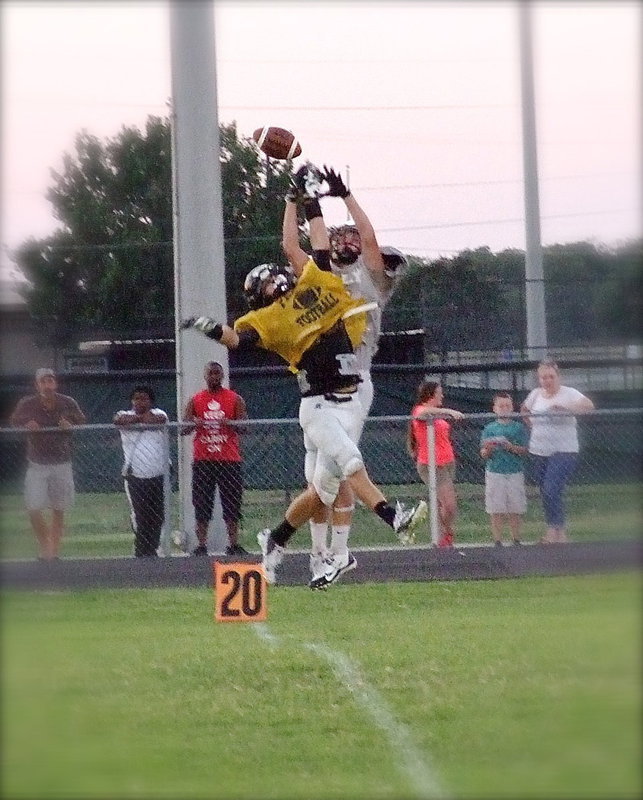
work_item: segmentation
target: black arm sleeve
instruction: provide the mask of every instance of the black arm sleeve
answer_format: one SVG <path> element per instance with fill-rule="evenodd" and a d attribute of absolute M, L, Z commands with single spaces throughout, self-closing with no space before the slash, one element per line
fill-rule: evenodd
<path fill-rule="evenodd" d="M 319 250 L 313 250 L 312 257 L 314 261 L 320 270 L 327 271 L 331 271 L 330 256 L 330 251 L 327 249 L 323 249 Z"/>
<path fill-rule="evenodd" d="M 239 342 L 237 349 L 246 349 L 257 345 L 260 340 L 259 333 L 254 329 L 245 329 L 245 330 L 238 332 Z"/>

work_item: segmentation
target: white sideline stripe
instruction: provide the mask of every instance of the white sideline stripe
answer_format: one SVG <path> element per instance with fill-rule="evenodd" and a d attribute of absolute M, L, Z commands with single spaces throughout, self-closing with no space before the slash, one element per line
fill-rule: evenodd
<path fill-rule="evenodd" d="M 252 627 L 257 636 L 270 646 L 273 648 L 279 646 L 279 639 L 271 633 L 268 627 L 265 623 L 256 623 L 250 627 Z"/>
<path fill-rule="evenodd" d="M 412 786 L 417 797 L 422 798 L 447 798 L 448 796 L 437 780 L 434 769 L 428 764 L 426 754 L 421 753 L 414 743 L 408 729 L 398 721 L 388 708 L 384 699 L 375 687 L 369 685 L 360 674 L 358 666 L 349 657 L 322 644 L 303 642 L 302 646 L 325 659 L 330 665 L 336 677 L 356 699 L 358 703 L 386 736 L 390 746 L 396 757 L 395 761 L 401 768 L 404 775 Z M 265 623 L 256 623 L 252 627 L 258 637 L 272 648 L 279 647 L 280 639 L 271 632 Z"/>

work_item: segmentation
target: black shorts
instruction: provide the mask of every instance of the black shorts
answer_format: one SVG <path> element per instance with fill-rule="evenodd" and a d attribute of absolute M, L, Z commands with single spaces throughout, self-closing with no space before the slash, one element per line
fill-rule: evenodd
<path fill-rule="evenodd" d="M 207 461 L 199 460 L 192 463 L 192 501 L 195 511 L 195 519 L 200 522 L 210 522 L 212 515 L 216 488 L 219 487 L 219 491 L 222 509 L 223 520 L 234 522 L 239 521 L 241 514 L 242 486 L 242 477 L 241 462 L 219 461 Z"/>

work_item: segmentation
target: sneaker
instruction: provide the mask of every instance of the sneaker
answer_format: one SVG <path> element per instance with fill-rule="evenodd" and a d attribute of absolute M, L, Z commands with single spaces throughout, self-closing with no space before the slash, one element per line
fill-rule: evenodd
<path fill-rule="evenodd" d="M 192 552 L 192 555 L 197 556 L 207 556 L 208 554 L 207 546 L 199 544 Z"/>
<path fill-rule="evenodd" d="M 450 533 L 446 533 L 440 537 L 437 544 L 438 548 L 450 548 L 454 547 L 453 539 L 453 535 Z"/>
<path fill-rule="evenodd" d="M 522 541 L 519 539 L 513 539 L 512 542 L 513 545 L 522 545 Z"/>
<path fill-rule="evenodd" d="M 503 547 L 503 545 L 502 541 L 495 541 L 494 544 L 495 547 Z"/>
<path fill-rule="evenodd" d="M 264 529 L 257 534 L 257 540 L 261 549 L 262 555 L 262 565 L 267 583 L 274 584 L 276 580 L 276 568 L 282 563 L 284 552 L 284 547 L 276 544 L 270 537 L 271 529 Z"/>
<path fill-rule="evenodd" d="M 416 506 L 406 509 L 398 500 L 396 504 L 396 510 L 393 527 L 398 536 L 399 540 L 404 544 L 415 542 L 416 529 L 420 522 L 426 519 L 428 510 L 426 501 L 422 500 Z"/>
<path fill-rule="evenodd" d="M 319 553 L 311 553 L 309 561 L 310 566 L 311 578 L 309 585 L 310 588 L 314 588 L 313 583 L 319 580 L 325 573 L 328 565 L 327 561 L 329 557 L 328 553 L 317 552 Z"/>
<path fill-rule="evenodd" d="M 325 561 L 325 571 L 319 578 L 311 580 L 309 587 L 314 590 L 325 589 L 330 585 L 338 580 L 341 575 L 356 568 L 357 562 L 354 556 L 349 552 L 343 555 L 331 554 Z"/>
<path fill-rule="evenodd" d="M 249 554 L 247 550 L 241 546 L 237 544 L 233 545 L 228 545 L 225 550 L 225 555 L 230 556 L 248 556 Z"/>

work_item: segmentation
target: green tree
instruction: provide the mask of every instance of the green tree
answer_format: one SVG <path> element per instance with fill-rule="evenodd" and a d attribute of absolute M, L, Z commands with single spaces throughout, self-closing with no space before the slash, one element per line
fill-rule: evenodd
<path fill-rule="evenodd" d="M 640 340 L 643 315 L 643 239 L 624 243 L 609 254 L 610 272 L 610 279 L 602 298 L 600 323 L 619 341 L 633 343 Z"/>
<path fill-rule="evenodd" d="M 104 142 L 84 131 L 76 135 L 74 155 L 64 154 L 61 173 L 52 171 L 53 184 L 46 194 L 61 227 L 44 240 L 29 239 L 17 250 L 16 261 L 31 284 L 26 296 L 30 313 L 39 326 L 42 338 L 60 346 L 99 330 L 121 334 L 169 335 L 173 332 L 174 285 L 173 280 L 173 238 L 170 125 L 167 119 L 149 116 L 144 131 L 124 126 L 117 136 Z M 244 276 L 253 265 L 280 258 L 281 200 L 286 190 L 290 172 L 288 162 L 268 162 L 252 140 L 240 139 L 234 122 L 220 127 L 223 204 L 228 309 L 233 317 L 243 310 L 240 288 Z"/>
<path fill-rule="evenodd" d="M 450 350 L 522 349 L 525 345 L 526 323 L 525 298 L 525 252 L 517 249 L 508 249 L 494 254 L 486 246 L 432 262 L 415 259 L 385 313 L 386 330 L 412 330 L 421 328 L 426 331 L 425 351 L 439 356 Z M 623 344 L 640 340 L 641 294 L 643 279 L 643 241 L 634 240 L 612 247 L 586 242 L 553 245 L 543 248 L 543 265 L 548 341 L 550 347 Z"/>
<path fill-rule="evenodd" d="M 443 359 L 448 350 L 490 349 L 511 346 L 506 336 L 506 327 L 499 283 L 495 275 L 479 272 L 476 267 L 481 255 L 476 251 L 465 251 L 452 258 L 441 258 L 432 262 L 412 258 L 410 269 L 401 281 L 385 313 L 385 330 L 425 330 L 427 351 Z"/>
<path fill-rule="evenodd" d="M 548 333 L 549 342 L 558 346 L 622 344 L 640 338 L 642 258 L 642 241 L 625 242 L 613 248 L 582 241 L 563 245 L 555 245 L 545 248 L 543 252 Z"/>

